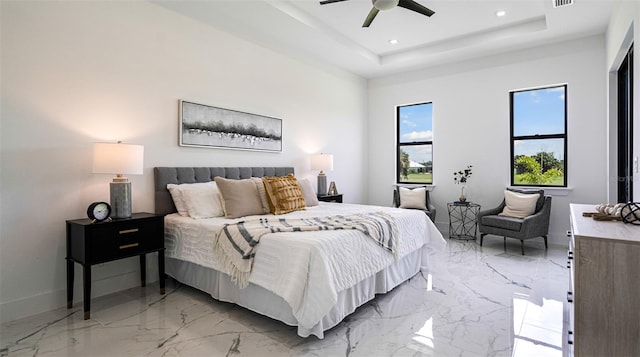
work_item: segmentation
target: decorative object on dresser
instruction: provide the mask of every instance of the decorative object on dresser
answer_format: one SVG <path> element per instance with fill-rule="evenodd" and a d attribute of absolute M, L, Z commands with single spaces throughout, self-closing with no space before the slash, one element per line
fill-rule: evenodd
<path fill-rule="evenodd" d="M 621 210 L 620 214 L 624 223 L 628 223 L 636 225 L 640 225 L 640 203 L 636 203 L 630 202 L 624 206 Z"/>
<path fill-rule="evenodd" d="M 104 174 L 116 174 L 116 176 L 110 184 L 110 193 L 111 217 L 117 219 L 131 217 L 132 211 L 131 184 L 127 178 L 122 174 L 132 174 L 141 175 L 143 172 L 143 165 L 144 147 L 140 145 L 123 144 L 119 140 L 118 143 L 95 143 L 93 151 L 93 173 Z"/>
<path fill-rule="evenodd" d="M 426 186 L 415 187 L 409 188 L 396 185 L 393 194 L 393 206 L 399 208 L 416 209 L 421 210 L 430 218 L 432 222 L 435 222 L 436 212 L 436 208 L 431 202 L 429 192 Z"/>
<path fill-rule="evenodd" d="M 482 246 L 484 236 L 488 234 L 503 236 L 505 251 L 507 237 L 521 240 L 521 250 L 523 256 L 524 254 L 524 240 L 540 237 L 544 238 L 545 245 L 545 249 L 548 247 L 547 238 L 549 227 L 551 204 L 551 196 L 544 196 L 544 190 L 520 190 L 508 188 L 504 192 L 504 198 L 500 204 L 495 208 L 479 212 L 478 215 L 478 222 L 480 234 L 480 245 Z"/>
<path fill-rule="evenodd" d="M 158 251 L 158 262 L 160 293 L 165 294 L 164 269 L 164 216 L 146 213 L 134 213 L 130 218 L 95 223 L 89 219 L 66 220 L 66 249 L 67 271 L 67 308 L 71 308 L 73 304 L 74 262 L 83 265 L 83 282 L 84 319 L 90 319 L 91 279 L 91 265 L 108 262 L 128 257 L 139 256 L 141 275 L 141 286 L 146 286 L 146 254 Z"/>
<path fill-rule="evenodd" d="M 272 117 L 216 107 L 179 100 L 180 116 L 179 145 L 184 146 L 210 148 L 219 148 L 268 151 L 282 151 L 282 119 Z"/>
<path fill-rule="evenodd" d="M 317 195 L 321 196 L 327 194 L 327 189 L 326 176 L 324 171 L 333 171 L 333 155 L 320 153 L 311 156 L 311 169 L 320 171 L 317 177 Z"/>
<path fill-rule="evenodd" d="M 472 165 L 468 165 L 465 169 L 455 172 L 454 173 L 454 183 L 461 185 L 461 194 L 457 203 L 467 202 L 467 198 L 464 191 L 465 191 L 466 184 L 468 180 L 472 174 Z"/>
<path fill-rule="evenodd" d="M 570 204 L 571 233 L 568 260 L 570 282 L 567 297 L 569 308 L 569 324 L 567 340 L 574 350 L 568 355 L 583 356 L 640 356 L 640 310 L 636 302 L 640 294 L 640 227 L 616 222 L 594 220 L 583 213 L 595 211 L 595 205 Z"/>
<path fill-rule="evenodd" d="M 449 238 L 465 240 L 475 240 L 476 238 L 478 227 L 478 214 L 481 208 L 479 204 L 467 202 L 455 202 L 451 203 L 447 203 L 449 218 Z"/>

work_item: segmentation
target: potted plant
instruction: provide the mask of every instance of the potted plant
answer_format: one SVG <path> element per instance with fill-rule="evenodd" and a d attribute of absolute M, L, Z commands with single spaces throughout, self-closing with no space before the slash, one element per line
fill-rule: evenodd
<path fill-rule="evenodd" d="M 464 169 L 456 172 L 454 172 L 454 183 L 462 185 L 461 190 L 461 194 L 459 198 L 459 202 L 466 202 L 466 197 L 464 193 L 465 187 L 466 184 L 469 178 L 472 174 L 472 165 L 466 165 L 468 166 Z"/>

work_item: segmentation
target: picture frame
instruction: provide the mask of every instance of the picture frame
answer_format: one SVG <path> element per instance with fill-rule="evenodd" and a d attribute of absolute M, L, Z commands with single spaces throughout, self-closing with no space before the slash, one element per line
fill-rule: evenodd
<path fill-rule="evenodd" d="M 282 152 L 282 119 L 201 104 L 183 100 L 179 100 L 179 146 L 190 147 L 228 149 Z"/>

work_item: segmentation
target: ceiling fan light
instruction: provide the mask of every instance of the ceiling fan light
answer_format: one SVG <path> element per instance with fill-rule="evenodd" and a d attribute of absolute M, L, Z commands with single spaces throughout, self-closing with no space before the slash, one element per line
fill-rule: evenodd
<path fill-rule="evenodd" d="M 372 0 L 373 6 L 379 10 L 387 10 L 393 8 L 397 6 L 399 2 L 399 0 Z"/>

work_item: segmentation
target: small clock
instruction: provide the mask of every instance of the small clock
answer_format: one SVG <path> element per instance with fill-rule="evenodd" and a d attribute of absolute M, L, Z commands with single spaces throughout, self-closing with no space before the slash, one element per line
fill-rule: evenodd
<path fill-rule="evenodd" d="M 93 202 L 88 206 L 87 211 L 87 216 L 94 222 L 100 222 L 109 219 L 111 212 L 111 207 L 108 203 L 104 202 Z"/>

